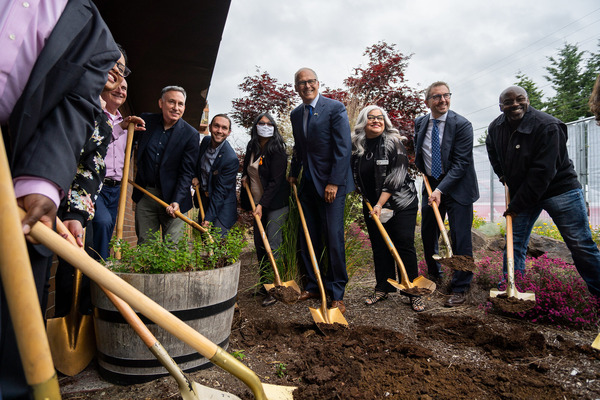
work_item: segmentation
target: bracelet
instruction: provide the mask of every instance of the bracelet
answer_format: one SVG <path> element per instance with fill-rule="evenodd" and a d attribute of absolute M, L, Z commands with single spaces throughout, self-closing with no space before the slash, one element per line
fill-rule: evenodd
<path fill-rule="evenodd" d="M 377 204 L 373 207 L 375 208 L 380 207 L 378 208 L 382 208 L 382 206 L 378 204 Z"/>

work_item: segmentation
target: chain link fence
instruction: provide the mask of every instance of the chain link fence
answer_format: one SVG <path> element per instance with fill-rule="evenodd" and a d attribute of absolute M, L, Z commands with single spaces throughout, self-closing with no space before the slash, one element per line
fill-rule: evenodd
<path fill-rule="evenodd" d="M 600 126 L 596 125 L 594 118 L 592 117 L 567 123 L 569 139 L 567 145 L 569 156 L 573 163 L 581 183 L 588 208 L 590 223 L 593 227 L 600 226 L 600 162 Z M 492 222 L 499 220 L 505 211 L 504 188 L 494 173 L 489 161 L 485 145 L 475 145 L 474 150 L 474 156 L 475 168 L 477 173 L 480 193 L 480 199 L 475 203 L 474 208 L 478 216 Z M 548 221 L 552 220 L 544 211 L 540 218 Z"/>

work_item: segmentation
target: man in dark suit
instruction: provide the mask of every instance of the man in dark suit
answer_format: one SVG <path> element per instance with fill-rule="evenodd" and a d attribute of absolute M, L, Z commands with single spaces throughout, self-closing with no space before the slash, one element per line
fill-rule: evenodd
<path fill-rule="evenodd" d="M 59 0 L 50 2 L 8 2 L 0 7 L 0 12 L 6 16 L 0 25 L 0 30 L 14 33 L 9 41 L 0 46 L 6 77 L 0 84 L 0 124 L 9 126 L 3 130 L 18 202 L 27 212 L 22 221 L 23 231 L 26 235 L 34 223 L 39 221 L 49 226 L 53 226 L 60 199 L 66 195 L 74 178 L 82 149 L 94 131 L 94 121 L 102 113 L 99 96 L 107 81 L 107 72 L 113 68 L 120 54 L 110 32 L 93 3 L 88 0 Z M 0 301 L 0 391 L 3 398 L 30 398 L 31 394 L 24 375 L 15 341 L 15 336 L 2 289 Z M 49 257 L 52 253 L 42 245 L 33 246 L 29 243 L 28 250 L 40 302 L 49 277 Z"/>
<path fill-rule="evenodd" d="M 441 265 L 431 257 L 438 252 L 439 229 L 431 204 L 436 201 L 443 219 L 448 213 L 453 254 L 458 255 L 472 256 L 472 245 L 471 230 L 473 218 L 473 203 L 480 197 L 473 161 L 473 131 L 471 123 L 465 118 L 449 109 L 451 95 L 448 85 L 444 82 L 436 82 L 427 87 L 425 101 L 431 113 L 415 119 L 415 161 L 417 168 L 427 176 L 433 191 L 430 198 L 423 184 L 422 221 L 421 228 L 425 259 L 428 267 L 429 277 L 439 283 L 442 277 Z M 452 294 L 443 305 L 451 307 L 463 304 L 473 276 L 472 272 L 455 270 L 450 286 Z"/>
<path fill-rule="evenodd" d="M 231 134 L 231 120 L 226 114 L 217 114 L 213 118 L 209 126 L 210 135 L 202 139 L 196 170 L 196 177 L 193 182 L 195 187 L 200 191 L 200 195 L 205 213 L 205 221 L 198 221 L 207 228 L 210 224 L 220 229 L 221 238 L 225 236 L 237 220 L 236 178 L 239 168 L 239 160 L 235 152 L 226 139 Z"/>
<path fill-rule="evenodd" d="M 343 298 L 348 278 L 346 269 L 344 231 L 344 211 L 346 194 L 355 189 L 350 166 L 351 150 L 351 135 L 347 112 L 342 103 L 319 95 L 319 83 L 316 73 L 308 68 L 303 68 L 295 73 L 295 89 L 302 99 L 303 104 L 294 109 L 290 115 L 295 143 L 288 181 L 295 184 L 302 168 L 302 178 L 299 196 L 312 242 L 317 256 L 321 256 L 326 247 L 329 261 L 326 276 L 324 280 L 325 286 L 332 299 L 331 307 L 338 307 L 343 314 L 345 310 Z M 298 300 L 318 297 L 318 288 L 304 234 L 300 231 L 301 258 L 307 274 L 307 283 Z"/>
<path fill-rule="evenodd" d="M 136 161 L 137 171 L 135 182 L 170 205 L 166 209 L 137 189 L 133 189 L 132 200 L 137 203 L 135 217 L 135 226 L 139 244 L 143 243 L 151 232 L 157 232 L 162 228 L 162 236 L 170 235 L 172 241 L 177 242 L 183 234 L 184 222 L 176 216 L 175 211 L 186 213 L 192 206 L 191 185 L 199 149 L 199 134 L 194 128 L 182 119 L 185 110 L 186 92 L 181 86 L 168 86 L 163 88 L 158 103 L 162 113 L 151 114 L 147 113 L 140 115 L 145 122 L 146 132 L 137 137 L 138 145 Z"/>

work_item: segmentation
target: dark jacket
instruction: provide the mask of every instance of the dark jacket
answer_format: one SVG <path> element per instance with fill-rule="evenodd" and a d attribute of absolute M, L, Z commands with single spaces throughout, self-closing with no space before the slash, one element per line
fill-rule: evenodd
<path fill-rule="evenodd" d="M 392 194 L 384 207 L 396 211 L 401 210 L 412 204 L 417 195 L 414 181 L 408 174 L 408 159 L 406 150 L 399 135 L 388 135 L 384 133 L 380 142 L 379 146 L 376 147 L 374 155 L 375 167 L 375 184 L 377 199 L 368 199 L 373 206 L 377 201 L 382 192 L 388 192 Z M 353 153 L 351 163 L 355 186 L 364 194 L 364 185 L 360 176 L 360 163 L 363 157 L 356 154 L 356 149 L 353 149 Z"/>
<path fill-rule="evenodd" d="M 568 138 L 566 125 L 555 117 L 529 106 L 517 129 L 513 133 L 504 114 L 495 119 L 489 126 L 486 145 L 490 162 L 496 174 L 508 185 L 511 198 L 508 209 L 516 213 L 533 206 L 538 202 L 581 187 L 577 179 L 577 175 L 568 154 L 566 144 Z"/>
<path fill-rule="evenodd" d="M 9 123 L 11 144 L 9 156 L 13 177 L 28 175 L 46 179 L 58 185 L 66 194 L 74 178 L 82 149 L 94 130 L 94 122 L 103 112 L 100 106 L 99 96 L 107 81 L 107 73 L 119 58 L 120 54 L 108 29 L 95 6 L 90 0 L 70 0 L 47 41 L 35 64 L 25 87 L 11 114 Z"/>
<path fill-rule="evenodd" d="M 473 157 L 473 131 L 472 124 L 465 118 L 449 109 L 446 120 L 441 147 L 442 164 L 444 172 L 443 178 L 437 187 L 441 192 L 451 197 L 460 204 L 465 205 L 473 204 L 479 197 L 479 192 Z M 422 173 L 426 171 L 423 158 L 422 147 L 427 130 L 431 113 L 415 119 L 415 164 Z"/>
<path fill-rule="evenodd" d="M 199 134 L 194 128 L 182 119 L 176 122 L 161 159 L 159 169 L 160 186 L 164 201 L 170 204 L 176 201 L 179 205 L 181 213 L 185 213 L 192 207 L 191 186 L 199 150 Z M 147 182 L 151 181 L 150 172 L 142 168 L 142 157 L 146 157 L 146 150 L 153 130 L 164 130 L 162 114 L 153 114 L 145 113 L 141 115 L 146 124 L 146 132 L 136 134 L 138 145 L 136 165 L 138 166 L 135 182 L 142 187 L 146 187 Z M 137 203 L 143 196 L 142 192 L 134 188 L 132 196 L 133 201 Z"/>
<path fill-rule="evenodd" d="M 298 178 L 301 168 L 308 168 L 312 177 L 314 185 L 320 197 L 324 198 L 325 187 L 330 183 L 338 186 L 337 196 L 341 196 L 354 190 L 354 185 L 351 172 L 350 163 L 352 145 L 351 140 L 351 135 L 347 112 L 344 106 L 341 102 L 320 95 L 309 123 L 307 136 L 304 135 L 303 124 L 304 105 L 302 104 L 294 109 L 290 115 L 295 144 L 291 163 L 289 176 Z"/>
<path fill-rule="evenodd" d="M 231 228 L 237 220 L 237 200 L 236 193 L 237 173 L 239 169 L 239 160 L 235 152 L 229 143 L 226 140 L 223 144 L 212 165 L 208 183 L 209 205 L 205 212 L 205 221 L 213 222 L 218 218 L 225 227 Z M 201 165 L 200 160 L 210 145 L 211 141 L 211 136 L 207 136 L 201 141 L 199 155 L 197 159 L 195 177 L 201 177 Z"/>
<path fill-rule="evenodd" d="M 287 161 L 287 155 L 284 149 L 280 150 L 269 155 L 263 155 L 258 169 L 260 179 L 264 192 L 258 203 L 264 208 L 270 210 L 274 210 L 279 209 L 288 205 L 290 192 L 290 186 L 286 179 Z M 242 187 L 240 193 L 240 197 L 241 207 L 245 210 L 249 211 L 252 209 L 246 189 Z M 243 166 L 242 177 L 247 176 L 247 172 L 251 157 L 251 149 L 249 144 L 246 150 Z M 250 181 L 248 178 L 248 183 L 250 186 Z"/>

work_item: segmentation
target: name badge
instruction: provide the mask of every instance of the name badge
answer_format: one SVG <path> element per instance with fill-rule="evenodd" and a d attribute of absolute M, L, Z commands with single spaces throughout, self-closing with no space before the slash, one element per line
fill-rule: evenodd
<path fill-rule="evenodd" d="M 376 165 L 389 165 L 389 160 L 385 159 L 381 160 L 376 160 Z"/>

